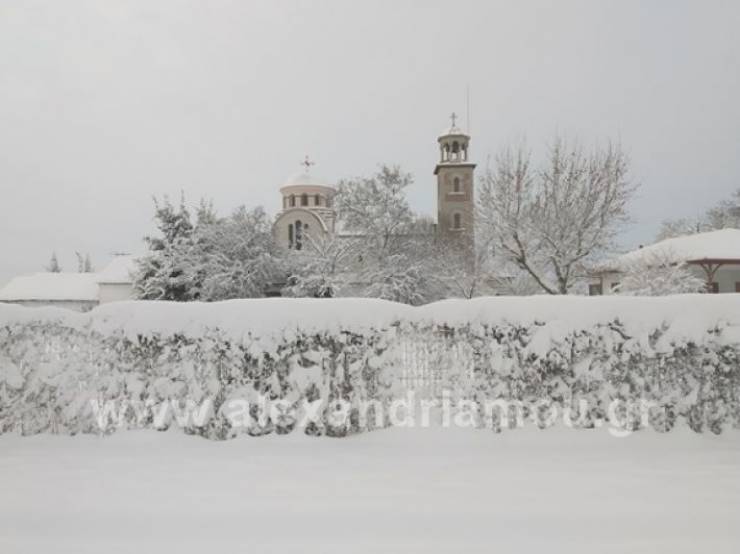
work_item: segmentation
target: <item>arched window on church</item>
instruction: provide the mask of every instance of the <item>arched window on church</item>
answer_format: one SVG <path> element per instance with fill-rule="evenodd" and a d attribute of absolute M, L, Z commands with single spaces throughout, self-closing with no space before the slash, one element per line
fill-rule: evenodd
<path fill-rule="evenodd" d="M 320 206 L 321 204 L 321 198 L 319 194 L 316 194 L 315 197 L 315 206 Z"/>
<path fill-rule="evenodd" d="M 295 250 L 302 250 L 303 228 L 303 223 L 299 220 L 295 222 Z"/>
<path fill-rule="evenodd" d="M 292 223 L 288 225 L 288 238 L 289 246 L 288 246 L 291 250 L 294 246 L 294 227 Z"/>
<path fill-rule="evenodd" d="M 295 207 L 296 205 L 296 199 L 295 195 L 291 195 L 290 198 L 290 205 L 291 207 Z"/>
<path fill-rule="evenodd" d="M 461 191 L 461 185 L 459 177 L 454 177 L 453 184 L 453 192 L 456 193 L 460 193 Z"/>
<path fill-rule="evenodd" d="M 454 161 L 459 161 L 459 143 L 455 140 L 452 145 L 452 149 L 453 157 Z"/>
<path fill-rule="evenodd" d="M 453 216 L 453 229 L 458 230 L 462 229 L 461 214 L 456 212 Z"/>
<path fill-rule="evenodd" d="M 301 195 L 301 206 L 308 206 L 308 195 L 305 193 Z"/>

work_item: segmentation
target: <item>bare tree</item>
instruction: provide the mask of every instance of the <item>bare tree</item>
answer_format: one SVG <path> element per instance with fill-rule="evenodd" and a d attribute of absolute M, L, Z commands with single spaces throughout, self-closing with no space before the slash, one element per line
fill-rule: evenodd
<path fill-rule="evenodd" d="M 532 169 L 530 152 L 523 147 L 506 150 L 496 158 L 496 166 L 484 175 L 478 202 L 478 221 L 491 237 L 497 254 L 529 274 L 542 290 L 550 294 L 566 294 L 585 277 L 585 265 L 611 249 L 617 233 L 628 220 L 627 205 L 636 187 L 627 179 L 628 163 L 626 156 L 617 145 L 610 145 L 604 149 L 596 149 L 588 154 L 578 147 L 558 138 L 550 149 L 548 162 L 539 170 Z"/>
<path fill-rule="evenodd" d="M 700 216 L 688 218 L 669 219 L 663 222 L 656 238 L 657 241 L 675 237 L 728 228 L 735 228 L 740 229 L 740 189 L 737 189 L 729 199 L 723 200 Z"/>
<path fill-rule="evenodd" d="M 737 189 L 730 198 L 720 202 L 713 208 L 708 211 L 706 215 L 706 219 L 709 226 L 713 229 L 736 228 L 740 228 L 740 189 Z"/>
<path fill-rule="evenodd" d="M 712 230 L 709 224 L 702 218 L 681 218 L 677 219 L 666 220 L 662 222 L 661 227 L 656 238 L 657 242 L 658 241 Z"/>

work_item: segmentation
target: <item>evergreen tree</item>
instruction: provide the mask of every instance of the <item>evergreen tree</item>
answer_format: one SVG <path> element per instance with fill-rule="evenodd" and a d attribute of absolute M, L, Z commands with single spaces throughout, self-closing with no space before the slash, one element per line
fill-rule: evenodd
<path fill-rule="evenodd" d="M 50 261 L 49 265 L 45 268 L 47 272 L 57 273 L 61 272 L 62 269 L 58 262 L 57 256 L 55 252 L 53 252 Z"/>
<path fill-rule="evenodd" d="M 92 265 L 89 253 L 88 253 L 83 257 L 81 253 L 76 251 L 75 253 L 77 258 L 78 266 L 78 270 L 77 268 L 78 273 L 91 273 L 94 271 Z"/>
<path fill-rule="evenodd" d="M 175 208 L 166 195 L 161 203 L 154 197 L 156 225 L 161 236 L 148 236 L 144 239 L 151 253 L 138 261 L 138 269 L 134 282 L 135 295 L 142 299 L 184 301 L 193 299 L 190 283 L 186 274 L 188 251 L 192 245 L 193 224 L 182 195 L 179 207 Z"/>

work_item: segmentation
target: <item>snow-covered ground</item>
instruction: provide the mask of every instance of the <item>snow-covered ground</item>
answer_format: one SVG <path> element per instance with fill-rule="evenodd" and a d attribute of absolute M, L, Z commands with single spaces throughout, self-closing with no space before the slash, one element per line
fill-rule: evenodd
<path fill-rule="evenodd" d="M 78 436 L 0 436 L 0 551 L 4 553 L 134 553 L 155 552 L 202 553 L 280 553 L 449 552 L 688 553 L 740 553 L 740 433 L 736 431 L 719 436 L 695 434 L 684 429 L 663 435 L 645 431 L 620 440 L 604 431 L 575 431 L 562 428 L 542 432 L 532 427 L 499 435 L 466 429 L 391 429 L 345 439 L 315 439 L 298 434 L 213 442 L 172 432 L 124 432 L 105 438 Z"/>

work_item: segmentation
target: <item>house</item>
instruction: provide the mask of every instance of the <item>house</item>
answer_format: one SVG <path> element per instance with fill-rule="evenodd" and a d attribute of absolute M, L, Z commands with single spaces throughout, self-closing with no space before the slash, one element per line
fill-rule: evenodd
<path fill-rule="evenodd" d="M 589 295 L 612 294 L 619 284 L 622 277 L 628 269 L 651 264 L 653 260 L 663 264 L 686 264 L 696 276 L 706 281 L 708 293 L 731 293 L 740 292 L 740 229 L 724 229 L 667 239 L 627 253 L 600 265 L 592 273 L 593 279 L 589 287 Z"/>
<path fill-rule="evenodd" d="M 4 287 L 0 290 L 0 302 L 18 304 L 26 306 L 55 306 L 83 312 L 91 309 L 100 304 L 133 298 L 133 280 L 131 276 L 135 267 L 135 257 L 128 255 L 117 256 L 101 271 L 97 273 L 85 273 L 45 272 L 15 277 Z"/>

